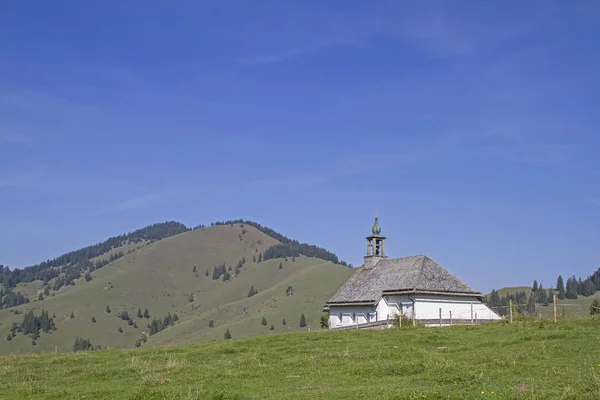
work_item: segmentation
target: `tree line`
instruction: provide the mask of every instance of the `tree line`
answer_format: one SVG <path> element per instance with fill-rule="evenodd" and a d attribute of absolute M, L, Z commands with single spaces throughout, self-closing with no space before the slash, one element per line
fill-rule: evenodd
<path fill-rule="evenodd" d="M 186 226 L 178 222 L 169 221 L 167 222 L 153 224 L 129 233 L 113 237 L 97 244 L 85 247 L 62 255 L 53 259 L 31 266 L 21 269 L 10 270 L 9 266 L 1 266 L 0 271 L 0 283 L 6 287 L 13 288 L 19 283 L 23 282 L 27 283 L 36 280 L 41 280 L 46 282 L 59 275 L 58 267 L 79 265 L 82 268 L 87 268 L 87 263 L 91 259 L 105 254 L 111 250 L 119 247 L 128 242 L 138 243 L 143 240 L 151 241 L 155 241 L 169 237 L 190 230 Z"/>
<path fill-rule="evenodd" d="M 337 264 L 348 266 L 346 262 L 339 259 L 337 255 L 323 248 L 306 243 L 300 243 L 299 241 L 291 239 L 279 233 L 272 229 L 252 221 L 237 219 L 238 220 L 217 221 L 210 224 L 210 226 L 227 225 L 239 224 L 243 226 L 244 224 L 252 226 L 267 235 L 279 241 L 283 245 L 287 245 L 284 251 L 291 252 L 297 252 L 297 254 L 289 254 L 288 257 L 303 255 L 309 257 L 314 257 Z M 270 258 L 283 258 L 285 255 L 281 255 L 281 249 L 277 249 L 273 250 L 267 249 L 268 252 L 270 250 L 269 254 L 278 255 L 277 257 L 274 256 Z M 263 259 L 268 259 L 265 254 Z M 282 245 L 276 245 L 272 247 L 281 246 Z"/>
<path fill-rule="evenodd" d="M 14 321 L 11 327 L 10 332 L 7 337 L 9 341 L 16 336 L 17 332 L 21 332 L 25 335 L 30 335 L 34 342 L 40 335 L 40 331 L 47 333 L 52 330 L 57 330 L 54 321 L 54 316 L 50 317 L 48 312 L 45 310 L 41 311 L 40 315 L 34 315 L 33 311 L 31 310 L 24 314 L 22 322 L 18 324 Z"/>

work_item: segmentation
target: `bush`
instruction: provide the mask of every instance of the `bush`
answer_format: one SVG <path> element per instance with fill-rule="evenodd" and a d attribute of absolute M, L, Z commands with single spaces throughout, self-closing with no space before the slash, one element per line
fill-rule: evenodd
<path fill-rule="evenodd" d="M 595 315 L 600 314 L 600 301 L 597 299 L 595 299 L 590 306 L 590 315 Z"/>

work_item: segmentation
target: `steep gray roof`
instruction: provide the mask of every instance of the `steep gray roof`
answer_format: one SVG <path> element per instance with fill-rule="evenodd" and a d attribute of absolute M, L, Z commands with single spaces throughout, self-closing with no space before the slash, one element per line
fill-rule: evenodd
<path fill-rule="evenodd" d="M 361 267 L 327 303 L 336 303 L 377 302 L 382 296 L 384 291 L 449 292 L 453 293 L 481 295 L 481 293 L 477 292 L 427 256 L 421 255 L 401 258 L 389 259 L 382 259 L 373 267 L 368 269 Z"/>

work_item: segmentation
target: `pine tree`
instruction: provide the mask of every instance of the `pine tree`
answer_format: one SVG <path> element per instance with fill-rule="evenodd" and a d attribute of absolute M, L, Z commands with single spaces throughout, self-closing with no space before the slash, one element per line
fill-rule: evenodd
<path fill-rule="evenodd" d="M 255 295 L 256 293 L 256 289 L 255 291 L 254 285 L 252 285 L 248 293 L 248 296 L 246 297 L 251 297 Z"/>
<path fill-rule="evenodd" d="M 209 322 L 209 327 L 212 328 L 214 327 L 214 322 L 215 321 L 211 320 Z"/>
<path fill-rule="evenodd" d="M 43 293 L 39 293 L 38 300 L 39 301 L 45 300 L 44 299 Z"/>
<path fill-rule="evenodd" d="M 120 327 L 119 326 L 118 331 L 119 333 L 123 333 L 123 329 Z"/>
<path fill-rule="evenodd" d="M 136 322 L 134 320 L 133 324 L 133 328 L 137 329 L 138 327 Z"/>
<path fill-rule="evenodd" d="M 192 271 L 194 274 L 197 273 L 197 268 L 198 267 L 194 266 Z"/>
<path fill-rule="evenodd" d="M 300 327 L 304 327 L 306 326 L 306 322 L 304 314 L 302 312 L 299 325 Z"/>
<path fill-rule="evenodd" d="M 500 310 L 502 306 L 502 302 L 498 293 L 495 289 L 493 289 L 490 296 L 489 305 L 494 311 Z"/>
<path fill-rule="evenodd" d="M 70 316 L 70 317 L 72 320 L 75 316 L 73 311 L 71 311 Z"/>
<path fill-rule="evenodd" d="M 131 319 L 128 320 L 128 325 L 131 326 L 134 324 L 134 321 Z"/>
<path fill-rule="evenodd" d="M 262 320 L 262 325 L 265 326 L 267 325 L 267 321 L 263 315 Z"/>
<path fill-rule="evenodd" d="M 96 323 L 96 320 L 94 316 L 93 316 L 91 320 L 93 322 L 91 323 Z"/>
<path fill-rule="evenodd" d="M 223 281 L 227 281 L 229 280 L 231 276 L 230 276 L 229 272 L 226 271 L 223 275 Z"/>
<path fill-rule="evenodd" d="M 144 311 L 143 317 L 147 319 L 149 318 L 149 313 L 147 307 Z"/>
<path fill-rule="evenodd" d="M 106 313 L 110 313 L 111 311 L 110 307 L 108 306 L 110 305 L 106 305 L 105 309 Z"/>
<path fill-rule="evenodd" d="M 7 336 L 7 341 L 11 341 L 12 339 L 12 335 L 9 333 Z"/>
<path fill-rule="evenodd" d="M 141 340 L 139 339 L 137 339 L 135 343 L 136 348 L 139 348 L 141 345 Z"/>
<path fill-rule="evenodd" d="M 593 296 L 596 292 L 596 287 L 592 280 L 586 280 L 583 285 L 582 295 L 587 297 L 589 296 Z"/>
<path fill-rule="evenodd" d="M 273 324 L 271 324 L 270 329 L 272 331 L 275 329 Z"/>
<path fill-rule="evenodd" d="M 138 308 L 137 315 L 138 318 L 142 318 L 143 316 L 142 312 L 140 308 Z"/>
<path fill-rule="evenodd" d="M 558 292 L 558 299 L 563 300 L 565 299 L 565 289 L 563 279 L 561 275 L 559 275 L 557 279 L 556 289 Z"/>
<path fill-rule="evenodd" d="M 533 284 L 532 291 L 535 292 L 538 290 L 538 284 L 537 280 L 534 280 Z"/>
<path fill-rule="evenodd" d="M 49 287 L 47 284 L 44 288 L 44 292 L 43 290 L 44 296 L 46 296 L 50 295 L 50 293 Z"/>
<path fill-rule="evenodd" d="M 242 259 L 242 264 L 245 264 L 246 262 L 245 255 Z"/>
<path fill-rule="evenodd" d="M 209 276 L 209 270 L 207 269 L 205 273 L 205 276 Z"/>
<path fill-rule="evenodd" d="M 282 323 L 282 325 L 286 325 L 286 320 L 287 319 L 283 318 Z"/>
<path fill-rule="evenodd" d="M 568 299 L 577 299 L 577 281 L 573 278 L 568 278 L 567 280 L 565 297 Z"/>
<path fill-rule="evenodd" d="M 227 339 L 231 339 L 232 337 L 229 330 L 228 328 L 224 334 L 224 338 Z"/>
<path fill-rule="evenodd" d="M 84 277 L 87 283 L 88 282 L 92 280 L 91 272 L 87 271 Z"/>

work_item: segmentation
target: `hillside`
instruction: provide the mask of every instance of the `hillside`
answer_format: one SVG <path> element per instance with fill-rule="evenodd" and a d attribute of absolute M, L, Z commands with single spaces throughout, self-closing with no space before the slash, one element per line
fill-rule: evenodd
<path fill-rule="evenodd" d="M 335 331 L 283 334 L 245 339 L 219 340 L 188 345 L 156 349 L 110 350 L 52 355 L 0 357 L 0 380 L 3 384 L 1 394 L 7 398 L 47 399 L 78 398 L 109 399 L 121 398 L 140 399 L 295 399 L 318 398 L 336 399 L 373 398 L 422 399 L 477 399 L 486 398 L 509 399 L 596 399 L 600 397 L 600 361 L 594 350 L 597 342 L 598 320 L 586 319 L 555 324 L 547 322 L 507 323 L 439 328 L 398 328 L 379 331 Z"/>
<path fill-rule="evenodd" d="M 590 296 L 578 295 L 577 299 L 561 299 L 557 298 L 557 313 L 559 319 L 570 318 L 578 318 L 585 317 L 590 315 L 590 306 L 594 300 L 600 300 L 600 292 L 597 292 Z M 549 301 L 548 305 L 537 303 L 536 306 L 535 316 L 545 318 L 553 318 L 554 310 L 551 296 L 558 293 L 555 290 L 548 288 Z M 518 286 L 514 287 L 504 287 L 497 290 L 498 294 L 502 298 L 521 292 L 525 292 L 526 297 L 529 298 L 532 293 L 532 288 L 528 286 Z M 506 313 L 507 308 L 501 309 L 497 309 L 498 312 L 505 311 Z M 488 301 L 491 294 L 487 294 Z"/>
<path fill-rule="evenodd" d="M 353 273 L 352 269 L 317 258 L 303 256 L 259 261 L 266 249 L 281 243 L 253 226 L 237 223 L 189 230 L 160 240 L 139 241 L 133 245 L 127 241 L 109 251 L 124 253 L 121 257 L 91 272 L 89 281 L 82 276 L 37 301 L 42 285 L 41 281 L 18 284 L 14 291 L 27 290 L 32 302 L 0 311 L 0 353 L 59 351 L 71 351 L 77 336 L 89 339 L 94 346 L 100 345 L 104 348 L 134 348 L 138 339 L 147 336 L 145 347 L 165 344 L 188 343 L 222 337 L 227 328 L 234 338 L 253 335 L 285 332 L 318 328 L 322 305 L 343 283 Z M 29 310 L 38 316 L 44 309 L 53 317 L 56 330 L 42 331 L 33 345 L 31 336 L 19 331 L 11 340 L 7 340 L 13 323 L 20 324 Z M 178 321 L 153 335 L 149 335 L 148 324 L 155 318 L 163 321 L 166 314 L 177 315 Z M 230 279 L 226 281 L 212 279 L 215 267 L 224 264 Z M 308 327 L 299 328 L 301 313 L 305 315 Z M 138 309 L 149 311 L 149 318 L 137 317 Z M 248 298 L 249 290 L 253 284 L 258 294 Z M 245 258 L 245 262 L 236 276 L 236 265 Z M 133 323 L 119 317 L 125 310 Z M 293 287 L 293 295 L 286 295 L 287 286 Z M 267 327 L 261 324 L 263 316 L 268 321 Z M 49 287 L 60 277 L 48 280 Z M 107 257 L 108 252 L 98 257 Z"/>

